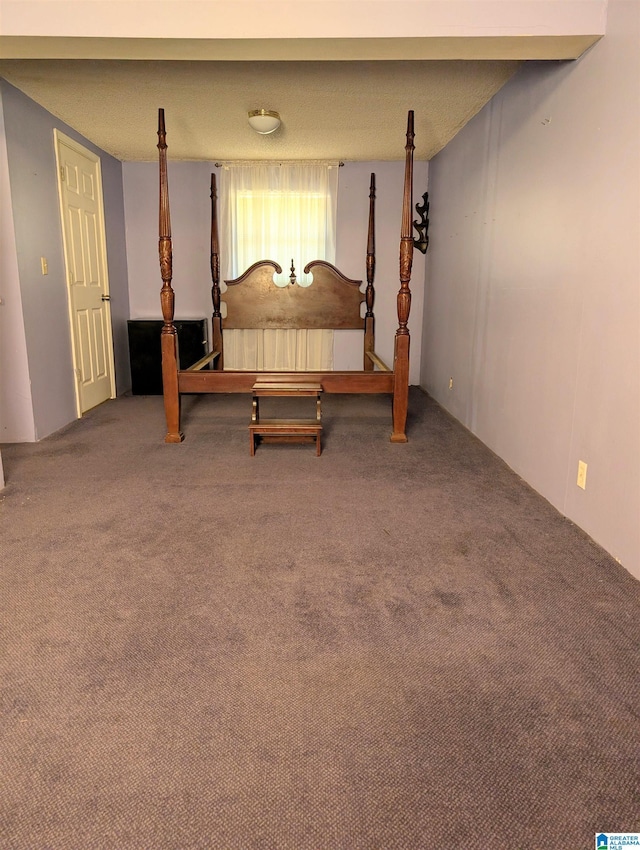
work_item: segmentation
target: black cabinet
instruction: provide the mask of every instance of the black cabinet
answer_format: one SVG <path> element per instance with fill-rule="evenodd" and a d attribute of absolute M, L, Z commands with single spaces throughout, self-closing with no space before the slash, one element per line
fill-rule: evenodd
<path fill-rule="evenodd" d="M 132 394 L 147 395 L 162 394 L 161 338 L 162 320 L 128 320 L 128 332 L 132 385 Z M 207 319 L 175 321 L 178 337 L 178 346 L 180 362 L 180 368 L 187 368 L 207 354 Z"/>

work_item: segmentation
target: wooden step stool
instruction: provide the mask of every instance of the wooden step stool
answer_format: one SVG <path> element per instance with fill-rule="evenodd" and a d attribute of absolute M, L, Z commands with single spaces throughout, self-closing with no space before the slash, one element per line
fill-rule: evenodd
<path fill-rule="evenodd" d="M 318 383 L 300 383 L 269 381 L 257 381 L 253 386 L 252 418 L 249 427 L 251 457 L 255 455 L 256 440 L 260 439 L 265 442 L 280 440 L 286 442 L 316 442 L 316 456 L 321 455 L 321 398 L 322 386 Z M 283 397 L 316 396 L 316 419 L 270 419 L 260 420 L 259 411 L 259 399 L 266 396 L 271 397 Z"/>

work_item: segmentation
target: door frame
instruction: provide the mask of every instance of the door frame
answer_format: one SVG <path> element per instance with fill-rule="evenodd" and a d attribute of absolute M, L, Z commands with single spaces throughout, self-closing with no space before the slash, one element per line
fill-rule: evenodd
<path fill-rule="evenodd" d="M 68 256 L 69 249 L 63 189 L 63 168 L 60 155 L 60 143 L 65 145 L 96 164 L 97 182 L 97 196 L 100 220 L 98 230 L 98 237 L 100 242 L 101 268 L 104 277 L 105 295 L 110 296 L 110 286 L 108 268 L 101 163 L 100 157 L 54 127 L 54 144 L 56 163 L 56 179 L 58 190 L 65 270 L 65 281 L 72 352 L 72 363 L 77 419 L 82 417 L 79 381 L 78 354 L 71 292 L 70 271 Z M 107 344 L 109 363 L 111 398 L 116 398 L 115 367 L 112 320 L 110 300 L 103 301 L 106 312 Z"/>

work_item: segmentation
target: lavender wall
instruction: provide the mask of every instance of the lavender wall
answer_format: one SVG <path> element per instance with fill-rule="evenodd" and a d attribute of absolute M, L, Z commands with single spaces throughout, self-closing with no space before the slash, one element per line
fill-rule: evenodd
<path fill-rule="evenodd" d="M 376 348 L 386 362 L 392 366 L 394 337 L 397 326 L 396 298 L 399 285 L 399 250 L 404 162 L 380 162 L 376 163 L 348 163 L 340 169 L 338 199 L 336 264 L 348 276 L 366 280 L 366 253 L 370 173 L 375 170 L 377 183 L 376 244 Z M 169 165 L 170 195 L 174 261 L 173 266 L 177 318 L 209 317 L 211 313 L 209 256 L 210 248 L 210 211 L 209 188 L 211 163 L 175 162 Z M 161 318 L 159 293 L 161 285 L 157 251 L 158 172 L 156 163 L 123 163 L 123 171 L 131 318 Z M 411 383 L 419 383 L 420 345 L 424 271 L 424 256 L 416 251 L 413 272 Z M 335 369 L 362 369 L 362 335 L 357 332 L 336 332 L 335 345 Z M 426 191 L 428 163 L 415 163 L 414 183 L 417 199 Z"/>
<path fill-rule="evenodd" d="M 173 287 L 176 293 L 175 304 L 176 319 L 211 317 L 210 224 L 211 219 L 209 189 L 212 164 L 204 162 L 171 162 L 169 166 L 169 185 L 173 247 Z M 124 200 L 126 224 L 126 248 L 128 257 L 130 317 L 134 319 L 161 319 L 160 290 L 162 285 L 158 255 L 158 163 L 123 163 Z"/>
<path fill-rule="evenodd" d="M 57 128 L 100 156 L 102 169 L 106 235 L 116 362 L 116 380 L 119 392 L 130 386 L 126 325 L 129 310 L 127 265 L 125 250 L 121 163 L 107 155 L 5 81 L 0 81 L 2 94 L 16 251 L 30 376 L 36 439 L 41 439 L 76 418 L 73 373 L 63 250 L 57 184 L 53 129 Z M 42 275 L 40 265 L 41 256 L 47 257 L 48 275 Z"/>
<path fill-rule="evenodd" d="M 399 253 L 404 174 L 404 162 L 347 163 L 340 169 L 337 220 L 336 264 L 346 275 L 366 280 L 366 254 L 369 200 L 370 172 L 376 173 L 376 270 L 375 279 L 376 351 L 388 365 L 392 367 L 395 333 L 397 326 L 397 295 L 399 287 Z M 412 272 L 412 305 L 409 326 L 411 331 L 410 384 L 418 384 L 420 379 L 420 367 L 425 265 L 425 256 L 415 251 Z M 338 332 L 335 340 L 336 369 L 362 369 L 362 339 L 358 332 Z M 427 188 L 428 162 L 415 162 L 414 167 L 414 194 L 418 202 Z M 354 344 L 348 345 L 349 334 L 356 334 Z"/>
<path fill-rule="evenodd" d="M 606 37 L 575 63 L 527 64 L 430 164 L 431 246 L 425 307 L 422 382 L 425 388 L 565 515 L 574 521 L 640 578 L 640 377 L 639 306 L 640 256 L 640 7 L 635 1 L 611 0 Z M 588 463 L 586 491 L 576 487 L 578 460 Z"/>
<path fill-rule="evenodd" d="M 2 95 L 0 89 L 0 442 L 26 442 L 35 440 L 33 411 L 20 286 L 11 198 Z"/>

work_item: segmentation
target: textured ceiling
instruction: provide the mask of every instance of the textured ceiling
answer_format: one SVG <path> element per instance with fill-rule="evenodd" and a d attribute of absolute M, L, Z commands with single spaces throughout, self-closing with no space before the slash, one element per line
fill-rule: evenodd
<path fill-rule="evenodd" d="M 516 71 L 519 61 L 476 60 L 456 61 L 164 61 L 59 59 L 7 59 L 0 62 L 0 75 L 105 151 L 124 161 L 151 161 L 157 158 L 157 109 L 165 108 L 169 157 L 174 160 L 218 160 L 337 159 L 349 161 L 403 160 L 407 110 L 415 110 L 416 159 L 431 159 Z M 277 110 L 282 116 L 282 127 L 271 136 L 259 136 L 247 126 L 247 111 L 258 108 Z"/>

